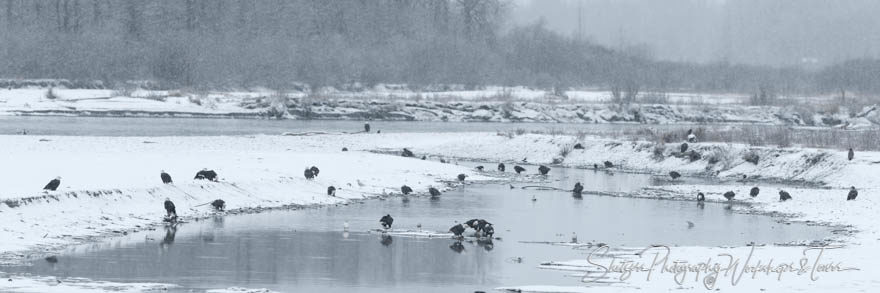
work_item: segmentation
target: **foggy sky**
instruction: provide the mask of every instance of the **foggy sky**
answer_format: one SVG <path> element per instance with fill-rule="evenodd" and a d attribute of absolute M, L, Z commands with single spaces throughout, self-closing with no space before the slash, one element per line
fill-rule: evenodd
<path fill-rule="evenodd" d="M 581 15 L 581 37 L 618 49 L 646 44 L 654 57 L 664 60 L 706 62 L 725 60 L 734 63 L 782 66 L 820 67 L 852 58 L 869 57 L 880 58 L 880 1 L 872 0 L 611 0 L 513 0 L 511 25 L 531 24 L 542 20 L 549 29 L 573 36 L 578 36 L 578 11 Z"/>

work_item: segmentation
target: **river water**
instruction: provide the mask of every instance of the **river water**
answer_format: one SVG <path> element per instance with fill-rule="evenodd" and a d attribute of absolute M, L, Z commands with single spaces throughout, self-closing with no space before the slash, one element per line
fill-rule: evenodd
<path fill-rule="evenodd" d="M 652 244 L 713 246 L 726 245 L 740 246 L 750 242 L 765 244 L 823 238 L 831 234 L 826 227 L 778 223 L 773 217 L 733 213 L 722 204 L 707 203 L 702 207 L 693 202 L 610 197 L 588 195 L 576 200 L 567 192 L 512 188 L 506 184 L 471 184 L 444 193 L 439 199 L 390 197 L 384 200 L 368 200 L 347 205 L 221 217 L 115 238 L 104 242 L 72 247 L 59 256 L 57 264 L 35 259 L 30 266 L 0 267 L 1 271 L 113 281 L 178 283 L 181 291 L 231 287 L 266 288 L 283 292 L 459 292 L 490 291 L 499 286 L 542 284 L 576 286 L 585 285 L 567 273 L 536 268 L 542 261 L 586 258 L 586 251 L 535 242 L 568 242 L 575 234 L 580 242 L 605 243 L 614 247 L 641 247 Z M 554 167 L 550 179 L 534 184 L 569 189 L 577 181 L 584 183 L 586 190 L 628 192 L 650 185 L 669 184 L 642 174 L 610 173 Z M 456 222 L 474 218 L 483 218 L 493 223 L 499 238 L 490 243 L 469 239 L 461 242 L 445 237 L 436 238 L 389 236 L 370 231 L 379 227 L 378 219 L 386 213 L 394 216 L 394 230 L 445 231 Z"/>

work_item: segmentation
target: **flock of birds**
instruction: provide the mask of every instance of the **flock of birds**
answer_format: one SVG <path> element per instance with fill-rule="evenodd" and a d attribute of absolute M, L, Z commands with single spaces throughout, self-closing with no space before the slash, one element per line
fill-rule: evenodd
<path fill-rule="evenodd" d="M 494 228 L 492 224 L 482 219 L 471 219 L 461 224 L 457 223 L 447 231 L 452 232 L 457 237 L 461 237 L 468 227 L 475 230 L 477 234 L 487 236 L 491 239 L 494 234 Z M 163 202 L 166 213 L 165 221 L 170 222 L 177 222 L 176 207 L 169 197 Z M 218 182 L 218 174 L 214 171 L 206 168 L 197 172 L 194 179 Z M 304 169 L 304 177 L 308 180 L 312 180 L 319 175 L 320 169 L 315 166 Z M 56 191 L 61 183 L 62 178 L 58 176 L 45 185 L 43 189 L 49 191 Z M 680 146 L 682 154 L 689 149 L 687 142 L 696 143 L 696 137 L 691 129 L 687 132 L 687 141 Z M 391 228 L 394 219 L 389 214 L 382 217 L 379 222 L 386 231 Z M 584 188 L 581 183 L 577 182 L 571 191 L 574 197 L 581 198 Z M 225 209 L 225 201 L 218 199 L 210 202 L 214 209 L 221 211 Z M 170 175 L 163 170 L 159 173 L 161 181 L 165 184 L 174 183 Z M 792 195 L 783 189 L 778 192 L 780 201 L 792 200 Z M 845 200 L 855 200 L 858 195 L 857 189 L 852 185 Z M 428 194 L 433 198 L 439 197 L 441 193 L 436 187 L 428 187 Z M 400 190 L 403 195 L 413 194 L 413 189 L 406 185 L 402 185 Z M 404 157 L 415 157 L 415 153 L 404 147 L 400 155 Z M 551 169 L 541 164 L 538 168 L 538 174 L 547 175 Z M 722 196 L 729 201 L 733 201 L 736 195 L 733 191 L 727 191 Z M 750 189 L 749 195 L 753 198 L 760 194 L 760 188 L 756 186 Z M 683 176 L 679 172 L 671 170 L 668 174 L 673 181 Z M 327 196 L 336 196 L 336 187 L 330 185 L 327 189 Z M 514 170 L 518 175 L 527 171 L 523 166 L 514 165 Z M 696 200 L 701 203 L 706 200 L 705 194 L 698 191 Z M 506 164 L 499 163 L 496 168 L 500 172 L 506 172 Z M 614 164 L 609 161 L 603 161 L 604 168 L 613 168 Z M 457 174 L 457 180 L 463 182 L 468 176 L 464 174 Z M 850 161 L 854 158 L 854 150 L 850 148 L 847 156 Z M 370 126 L 367 122 L 364 126 L 364 132 L 370 133 Z M 477 166 L 475 170 L 484 171 L 485 166 Z M 574 148 L 584 148 L 579 143 Z M 598 164 L 593 164 L 594 169 L 599 169 Z M 526 163 L 528 159 L 524 158 L 521 162 Z M 341 151 L 349 151 L 346 147 Z M 425 161 L 426 156 L 420 158 Z M 445 163 L 445 159 L 440 161 Z"/>

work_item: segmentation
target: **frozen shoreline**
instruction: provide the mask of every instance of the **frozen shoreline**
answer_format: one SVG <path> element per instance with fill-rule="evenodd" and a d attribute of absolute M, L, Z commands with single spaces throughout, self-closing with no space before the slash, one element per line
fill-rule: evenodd
<path fill-rule="evenodd" d="M 282 97 L 276 92 L 265 90 L 234 92 L 198 92 L 133 90 L 129 92 L 121 92 L 105 89 L 52 89 L 52 96 L 47 88 L 27 88 L 0 90 L 0 115 L 39 116 L 132 117 L 176 117 L 275 119 L 356 120 L 421 121 L 578 123 L 639 123 L 644 124 L 727 123 L 833 127 L 860 129 L 876 127 L 880 120 L 876 105 L 860 109 L 844 109 L 831 113 L 820 108 L 810 109 L 798 104 L 801 97 L 792 97 L 794 102 L 780 102 L 778 106 L 748 106 L 748 95 L 700 93 L 663 93 L 666 102 L 622 105 L 609 102 L 611 97 L 609 92 L 594 90 L 569 91 L 566 98 L 549 96 L 543 91 L 519 87 L 508 88 L 490 87 L 482 90 L 425 92 L 381 87 L 359 92 L 328 90 L 321 93 L 291 92 Z M 810 101 L 825 101 L 830 97 L 810 97 Z"/>
<path fill-rule="evenodd" d="M 451 160 L 477 159 L 489 162 L 515 163 L 525 158 L 532 164 L 551 164 L 589 168 L 606 160 L 614 162 L 617 169 L 662 174 L 674 170 L 687 174 L 734 180 L 746 175 L 756 182 L 779 181 L 824 182 L 826 189 L 785 188 L 794 195 L 794 201 L 776 203 L 776 188 L 765 188 L 756 199 L 746 198 L 750 184 L 734 182 L 730 185 L 716 186 L 682 184 L 641 190 L 635 196 L 651 198 L 666 197 L 691 201 L 696 190 L 706 192 L 708 200 L 719 201 L 724 190 L 735 190 L 738 200 L 750 204 L 733 206 L 741 212 L 781 213 L 794 216 L 793 221 L 811 221 L 850 226 L 860 232 L 839 239 L 847 246 L 834 258 L 863 269 L 855 273 L 837 274 L 855 278 L 858 284 L 870 284 L 872 271 L 867 260 L 860 256 L 880 247 L 872 208 L 876 200 L 870 196 L 880 185 L 870 174 L 877 174 L 880 153 L 860 152 L 852 162 L 846 161 L 845 153 L 837 150 L 764 148 L 708 143 L 691 145 L 702 157 L 695 161 L 676 155 L 677 146 L 668 145 L 659 156 L 651 142 L 621 142 L 603 139 L 529 134 L 512 137 L 500 136 L 494 133 L 397 133 L 381 134 L 290 136 L 181 137 L 60 137 L 0 136 L 9 154 L 0 170 L 0 178 L 4 178 L 0 199 L 7 200 L 43 194 L 38 189 L 56 174 L 63 176 L 61 189 L 43 198 L 12 208 L 0 202 L 0 221 L 17 224 L 0 230 L 6 240 L 0 248 L 7 259 L 21 258 L 20 251 L 48 251 L 85 240 L 89 237 L 112 235 L 114 230 L 145 229 L 156 223 L 164 212 L 159 205 L 165 197 L 171 197 L 182 214 L 197 217 L 211 214 L 209 207 L 190 208 L 219 197 L 226 200 L 229 209 L 343 203 L 347 200 L 397 192 L 404 183 L 421 193 L 429 186 L 440 186 L 460 173 L 469 174 L 469 180 L 493 180 L 492 174 L 482 175 L 465 167 L 435 162 L 440 158 Z M 199 182 L 188 178 L 201 167 L 210 167 L 219 172 L 222 183 Z M 698 259 L 727 250 L 709 247 L 682 247 L 678 254 Z M 429 154 L 429 161 L 372 153 L 367 151 L 382 150 L 393 154 L 405 146 L 418 155 Z M 771 246 L 758 249 L 762 254 L 795 256 L 801 247 Z M 322 172 L 316 181 L 307 181 L 301 176 L 302 168 L 312 165 L 320 167 Z M 856 202 L 843 202 L 848 185 L 858 185 L 861 195 Z M 162 186 L 157 176 L 161 168 L 171 173 L 177 183 L 173 186 Z M 659 289 L 669 288 L 672 284 L 655 281 L 625 285 Z M 742 155 L 753 151 L 761 157 L 758 164 L 745 162 Z M 571 150 L 563 157 L 559 150 L 580 142 L 584 148 Z M 329 184 L 339 188 L 336 198 L 325 195 Z M 625 291 L 625 287 L 609 286 L 609 291 Z M 798 284 L 785 283 L 784 288 L 799 288 Z M 576 292 L 584 287 L 575 286 L 565 290 Z M 738 254 L 744 247 L 729 248 Z M 494 164 L 488 164 L 486 170 L 494 170 Z M 353 151 L 340 152 L 343 146 Z M 370 175 L 362 175 L 367 167 Z"/>

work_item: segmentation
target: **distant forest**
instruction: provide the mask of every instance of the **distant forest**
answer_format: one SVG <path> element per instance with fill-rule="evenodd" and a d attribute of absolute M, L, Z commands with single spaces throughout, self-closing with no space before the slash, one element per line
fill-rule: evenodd
<path fill-rule="evenodd" d="M 571 87 L 598 87 L 626 92 L 687 90 L 755 93 L 769 89 L 782 93 L 810 93 L 848 91 L 880 93 L 880 60 L 853 60 L 818 71 L 730 64 L 725 63 L 697 64 L 653 60 L 637 50 L 614 50 L 550 31 L 540 23 L 503 30 L 510 3 L 500 0 L 154 0 L 0 0 L 0 79 L 59 78 L 78 80 L 100 80 L 109 85 L 128 80 L 152 80 L 169 87 L 221 88 L 262 86 L 277 89 L 287 89 L 303 84 L 313 87 L 385 83 L 400 83 L 415 86 L 457 84 L 475 87 L 486 85 L 523 85 L 561 91 Z"/>

